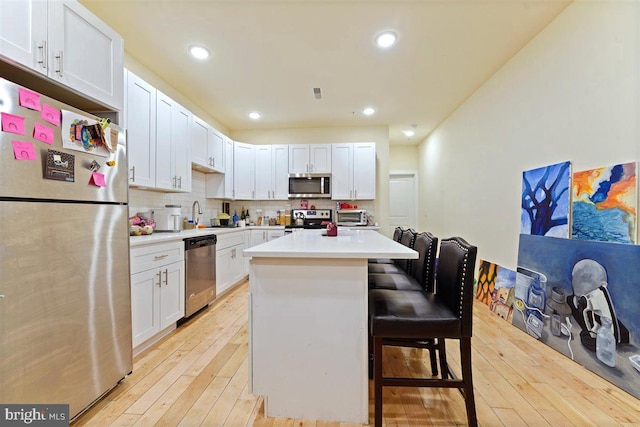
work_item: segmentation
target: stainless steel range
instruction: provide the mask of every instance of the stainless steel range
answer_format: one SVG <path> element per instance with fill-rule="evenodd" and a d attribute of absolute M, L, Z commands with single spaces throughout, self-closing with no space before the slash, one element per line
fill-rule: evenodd
<path fill-rule="evenodd" d="M 293 209 L 291 215 L 292 221 L 298 218 L 303 218 L 303 225 L 297 225 L 293 224 L 284 228 L 286 229 L 298 228 L 309 229 L 315 229 L 326 228 L 326 224 L 333 221 L 332 210 L 330 209 L 302 210 L 298 209 Z"/>

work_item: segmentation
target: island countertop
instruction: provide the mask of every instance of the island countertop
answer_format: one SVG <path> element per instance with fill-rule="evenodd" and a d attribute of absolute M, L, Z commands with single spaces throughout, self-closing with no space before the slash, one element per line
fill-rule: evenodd
<path fill-rule="evenodd" d="M 373 230 L 355 230 L 339 229 L 337 236 L 327 236 L 322 234 L 322 230 L 305 230 L 252 247 L 243 251 L 244 257 L 291 258 L 364 258 L 413 259 L 419 258 L 417 252 L 390 239 Z"/>

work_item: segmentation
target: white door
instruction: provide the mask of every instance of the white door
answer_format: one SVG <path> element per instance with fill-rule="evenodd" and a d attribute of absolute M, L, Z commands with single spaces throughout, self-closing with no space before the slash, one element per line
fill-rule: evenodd
<path fill-rule="evenodd" d="M 332 160 L 331 170 L 332 168 L 331 183 L 332 199 L 337 200 L 353 200 L 353 143 L 341 143 L 339 144 L 332 144 Z"/>
<path fill-rule="evenodd" d="M 395 228 L 399 226 L 405 228 L 417 228 L 417 181 L 415 172 L 391 172 L 389 176 L 389 217 L 390 215 L 388 236 L 392 235 Z"/>
<path fill-rule="evenodd" d="M 47 4 L 45 0 L 24 0 L 20 1 L 10 0 L 0 0 L 0 56 L 4 56 L 44 74 L 47 73 L 46 51 L 47 45 Z"/>

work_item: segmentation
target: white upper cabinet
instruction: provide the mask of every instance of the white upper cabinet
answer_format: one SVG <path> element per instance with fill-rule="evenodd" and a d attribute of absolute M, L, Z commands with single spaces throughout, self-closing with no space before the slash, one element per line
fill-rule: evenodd
<path fill-rule="evenodd" d="M 271 145 L 259 145 L 255 147 L 255 198 L 258 200 L 267 200 L 271 198 L 272 184 L 272 149 Z"/>
<path fill-rule="evenodd" d="M 123 110 L 123 94 L 124 76 L 123 61 L 124 51 L 122 38 L 113 30 L 75 0 L 0 0 L 0 55 L 23 65 L 73 89 L 79 93 L 117 110 Z"/>
<path fill-rule="evenodd" d="M 127 123 L 130 175 L 130 185 L 174 191 L 191 192 L 191 167 L 189 137 L 191 125 L 191 113 L 179 104 L 132 73 L 127 71 L 126 119 Z"/>
<path fill-rule="evenodd" d="M 332 199 L 337 200 L 366 200 L 375 199 L 376 180 L 375 155 L 375 143 L 344 143 L 342 144 L 332 144 Z"/>
<path fill-rule="evenodd" d="M 129 184 L 134 186 L 155 187 L 156 155 L 156 89 L 129 71 L 127 77 L 127 101 L 125 110 L 127 126 L 127 141 L 129 164 Z"/>
<path fill-rule="evenodd" d="M 235 199 L 242 200 L 253 200 L 255 197 L 255 145 L 236 142 L 234 144 L 234 193 Z"/>
<path fill-rule="evenodd" d="M 205 195 L 207 198 L 230 199 L 234 199 L 234 166 L 233 162 L 234 142 L 225 136 L 223 144 L 223 155 L 225 167 L 225 174 L 208 174 L 206 177 Z"/>
<path fill-rule="evenodd" d="M 185 192 L 191 191 L 191 169 L 189 132 L 191 124 L 191 113 L 175 101 L 158 90 L 157 95 L 156 124 L 156 188 L 160 189 Z"/>
<path fill-rule="evenodd" d="M 289 145 L 289 173 L 294 174 L 317 173 L 331 173 L 331 144 L 296 144 L 294 145 Z"/>
<path fill-rule="evenodd" d="M 23 65 L 43 74 L 47 75 L 46 49 L 47 45 L 47 0 L 0 0 L 0 55 Z"/>
<path fill-rule="evenodd" d="M 289 151 L 287 145 L 272 145 L 272 180 L 271 199 L 278 200 L 287 200 L 288 198 L 289 187 L 288 182 L 288 161 Z"/>
<path fill-rule="evenodd" d="M 190 134 L 192 118 L 192 114 L 190 111 L 179 104 L 175 103 L 172 112 L 172 128 L 171 132 L 172 138 L 172 153 L 173 163 L 172 172 L 174 177 L 172 181 L 175 189 L 182 192 L 191 192 L 192 186 L 192 182 L 190 142 Z"/>
<path fill-rule="evenodd" d="M 256 175 L 255 192 L 255 200 L 288 200 L 288 164 L 289 146 L 285 145 L 259 145 L 255 146 L 256 154 L 256 164 L 255 171 Z"/>
<path fill-rule="evenodd" d="M 201 119 L 194 116 L 192 127 L 191 161 L 194 168 L 203 172 L 224 172 L 224 161 L 223 157 L 224 143 L 225 136 L 213 128 Z"/>

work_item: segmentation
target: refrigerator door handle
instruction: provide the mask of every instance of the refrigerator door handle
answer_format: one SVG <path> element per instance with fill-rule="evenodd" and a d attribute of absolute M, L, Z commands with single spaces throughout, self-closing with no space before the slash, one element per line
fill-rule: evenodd
<path fill-rule="evenodd" d="M 165 269 L 164 274 L 165 272 L 165 278 L 164 283 L 166 287 L 168 284 L 168 269 Z"/>
<path fill-rule="evenodd" d="M 132 175 L 130 179 L 133 182 L 135 182 L 135 165 L 133 165 L 130 169 L 132 173 Z"/>
<path fill-rule="evenodd" d="M 162 274 L 161 270 L 157 273 L 158 277 L 158 282 L 157 284 L 160 288 L 161 286 L 161 274 Z"/>

